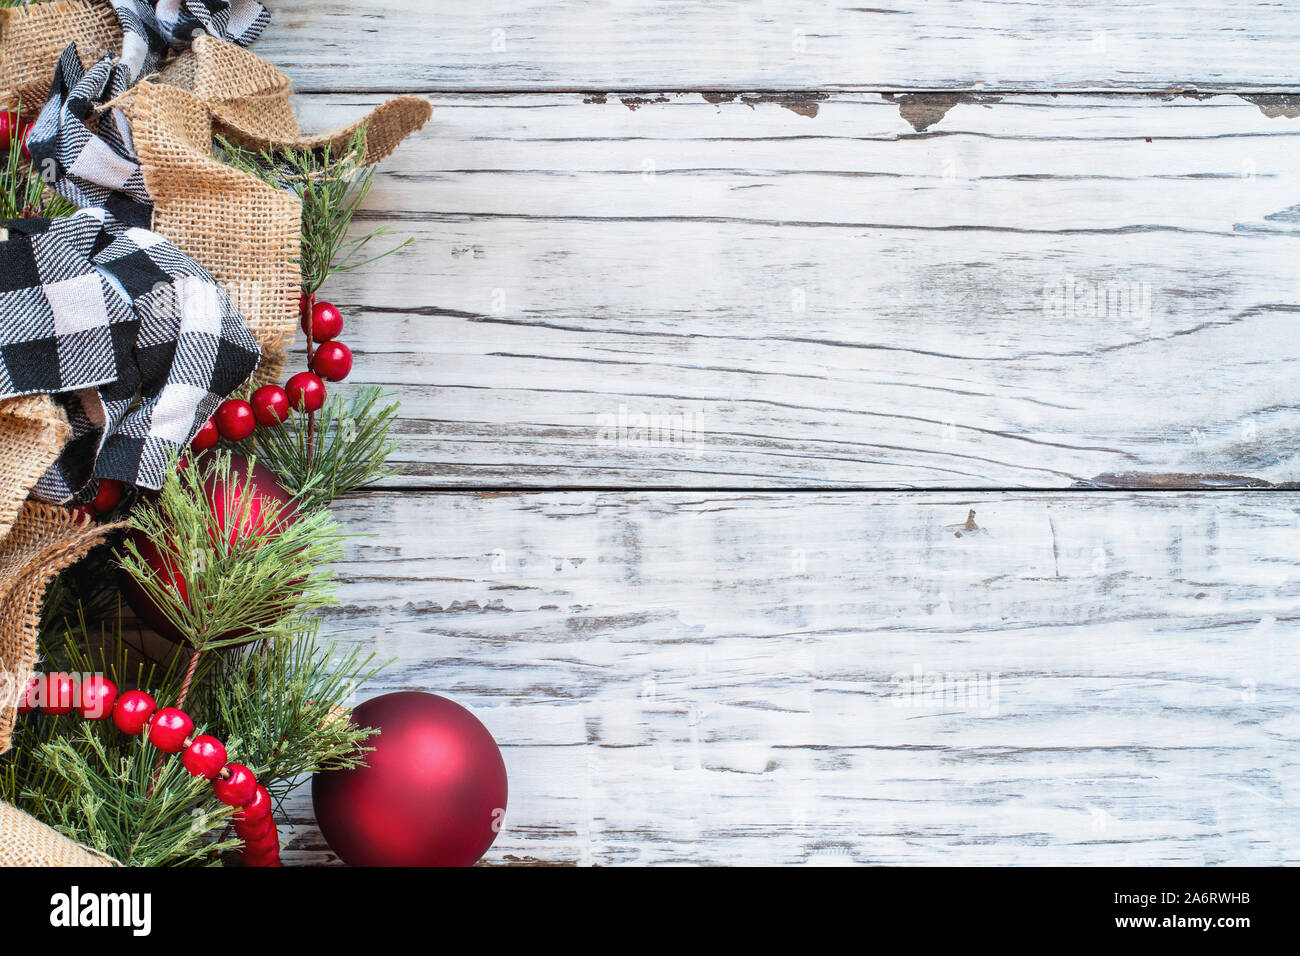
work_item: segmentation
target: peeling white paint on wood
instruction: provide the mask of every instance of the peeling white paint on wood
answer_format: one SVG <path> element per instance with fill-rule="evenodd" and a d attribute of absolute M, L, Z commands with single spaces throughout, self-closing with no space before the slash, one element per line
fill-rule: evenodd
<path fill-rule="evenodd" d="M 1013 96 L 920 111 L 878 94 L 832 94 L 814 105 L 697 94 L 604 98 L 570 95 L 438 95 L 432 123 L 383 166 L 366 215 L 417 241 L 401 254 L 335 280 L 324 292 L 344 310 L 357 360 L 354 381 L 387 384 L 403 402 L 398 485 L 572 487 L 1064 487 L 1106 476 L 1137 475 L 1137 484 L 1292 482 L 1300 478 L 1296 392 L 1300 170 L 1294 160 L 1300 120 L 1269 117 L 1241 97 Z M 304 121 L 320 128 L 353 117 L 376 96 L 304 97 Z"/>
<path fill-rule="evenodd" d="M 918 0 L 876 7 L 821 0 L 531 0 L 481 0 L 472 4 L 423 0 L 279 0 L 258 51 L 290 72 L 303 90 L 660 89 L 666 82 L 679 89 L 812 89 L 816 88 L 1065 90 L 1205 88 L 1294 89 L 1300 24 L 1288 4 L 1235 0 L 1110 0 L 1106 3 L 1052 0 Z"/>
<path fill-rule="evenodd" d="M 347 525 L 372 537 L 354 542 L 339 569 L 344 604 L 327 619 L 326 632 L 397 659 L 370 693 L 412 688 L 444 693 L 472 707 L 502 744 L 512 782 L 506 826 L 487 860 L 559 863 L 1280 864 L 1300 861 L 1293 811 L 1300 794 L 1297 731 L 1296 500 L 1280 493 L 655 493 L 419 494 L 358 495 L 338 508 Z M 305 790 L 291 808 L 289 861 L 329 862 Z"/>

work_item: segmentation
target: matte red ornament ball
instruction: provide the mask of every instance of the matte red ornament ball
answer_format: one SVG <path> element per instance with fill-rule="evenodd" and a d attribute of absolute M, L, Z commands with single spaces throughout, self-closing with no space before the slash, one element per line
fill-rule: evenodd
<path fill-rule="evenodd" d="M 214 420 L 221 437 L 229 441 L 241 441 L 249 437 L 255 429 L 257 423 L 253 409 L 249 402 L 238 399 L 228 399 L 219 406 L 214 416 Z"/>
<path fill-rule="evenodd" d="M 215 779 L 227 761 L 227 751 L 223 743 L 210 735 L 199 735 L 182 754 L 182 762 L 187 771 L 192 775 L 211 780 Z"/>
<path fill-rule="evenodd" d="M 169 754 L 176 754 L 185 748 L 186 741 L 195 728 L 192 719 L 182 711 L 174 707 L 165 707 L 157 711 L 150 725 L 148 737 L 149 742 L 158 749 Z"/>
<path fill-rule="evenodd" d="M 110 511 L 120 503 L 124 495 L 124 487 L 122 482 L 112 479 L 104 478 L 99 480 L 97 492 L 90 504 L 94 511 L 101 514 Z"/>
<path fill-rule="evenodd" d="M 356 725 L 377 728 L 379 732 L 367 739 L 366 766 L 319 773 L 313 778 L 313 802 L 319 827 L 330 846 L 344 862 L 356 866 L 469 866 L 478 860 L 495 840 L 505 812 L 508 790 L 505 763 L 491 734 L 469 710 L 441 696 L 419 692 L 398 692 L 377 697 L 358 706 L 350 717 Z"/>
<path fill-rule="evenodd" d="M 288 419 L 290 412 L 289 400 L 285 389 L 278 385 L 270 384 L 259 388 L 251 395 L 251 405 L 257 424 L 264 427 L 277 427 Z"/>
<path fill-rule="evenodd" d="M 85 719 L 95 721 L 107 719 L 112 715 L 118 694 L 118 688 L 112 681 L 101 675 L 90 675 L 81 681 L 78 687 L 77 711 Z"/>
<path fill-rule="evenodd" d="M 200 453 L 215 446 L 221 437 L 216 422 L 210 417 L 200 428 L 191 442 L 191 450 L 195 453 Z"/>
<path fill-rule="evenodd" d="M 285 388 L 291 407 L 303 411 L 314 412 L 323 407 L 326 397 L 326 389 L 319 376 L 311 372 L 298 372 L 287 381 Z"/>
<path fill-rule="evenodd" d="M 321 343 L 329 341 L 337 337 L 342 331 L 344 324 L 343 317 L 337 308 L 331 303 L 322 301 L 314 304 L 311 309 L 309 318 L 310 322 L 310 333 L 314 342 Z M 304 316 L 301 324 L 305 333 L 309 331 L 308 326 L 308 317 Z"/>
<path fill-rule="evenodd" d="M 236 808 L 244 807 L 255 798 L 258 784 L 254 775 L 247 767 L 239 764 L 229 764 L 225 769 L 226 777 L 218 776 L 213 782 L 214 793 L 221 802 Z"/>
<path fill-rule="evenodd" d="M 121 732 L 133 736 L 141 735 L 157 707 L 155 700 L 145 692 L 137 690 L 130 690 L 119 696 L 114 707 L 113 716 L 114 723 Z"/>
<path fill-rule="evenodd" d="M 311 369 L 328 381 L 335 382 L 344 380 L 351 372 L 353 365 L 353 357 L 350 348 L 341 342 L 329 341 L 320 345 L 313 357 Z"/>

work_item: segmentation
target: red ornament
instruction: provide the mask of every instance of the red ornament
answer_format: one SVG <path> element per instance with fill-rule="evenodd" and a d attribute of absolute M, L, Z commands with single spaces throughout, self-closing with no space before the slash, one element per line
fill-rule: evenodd
<path fill-rule="evenodd" d="M 100 675 L 91 675 L 80 682 L 77 710 L 83 718 L 96 721 L 107 719 L 112 715 L 118 694 L 118 688 L 113 682 Z"/>
<path fill-rule="evenodd" d="M 298 519 L 291 498 L 268 469 L 259 464 L 253 467 L 250 476 L 247 459 L 232 453 L 228 483 L 222 485 L 215 474 L 209 475 L 205 483 L 205 490 L 213 511 L 216 525 L 208 532 L 215 547 L 223 537 L 233 549 L 242 540 L 278 528 L 269 524 L 271 512 L 279 505 L 277 525 L 284 528 Z M 162 636 L 177 642 L 184 642 L 184 636 L 168 619 L 161 609 L 131 576 L 123 575 L 123 590 L 136 614 Z M 137 532 L 131 535 L 143 559 L 162 583 L 174 589 L 185 602 L 190 600 L 185 576 L 151 539 Z M 247 510 L 239 521 L 246 486 L 251 486 L 248 496 Z M 224 641 L 239 636 L 239 632 L 229 632 L 212 639 Z M 254 628 L 259 622 L 249 621 Z"/>
<path fill-rule="evenodd" d="M 226 764 L 228 756 L 225 746 L 217 739 L 208 735 L 202 735 L 194 739 L 182 755 L 182 763 L 190 774 L 211 780 L 215 778 Z"/>
<path fill-rule="evenodd" d="M 8 151 L 12 148 L 14 137 L 22 122 L 18 113 L 5 110 L 0 112 L 0 149 Z"/>
<path fill-rule="evenodd" d="M 312 370 L 327 380 L 333 382 L 343 381 L 352 370 L 353 360 L 352 352 L 347 345 L 333 340 L 322 344 L 315 352 L 312 362 Z"/>
<path fill-rule="evenodd" d="M 142 733 L 157 707 L 155 700 L 147 693 L 137 690 L 131 690 L 120 695 L 116 702 L 113 713 L 114 723 L 120 731 L 132 736 L 136 736 Z"/>
<path fill-rule="evenodd" d="M 190 446 L 192 451 L 197 454 L 215 446 L 221 437 L 216 423 L 213 419 L 209 419 L 202 425 L 192 441 Z"/>
<path fill-rule="evenodd" d="M 74 519 L 77 523 L 82 524 L 93 521 L 97 515 L 94 510 L 89 504 L 79 504 L 70 508 Z"/>
<path fill-rule="evenodd" d="M 17 136 L 21 144 L 21 153 L 24 158 L 30 160 L 31 158 L 27 142 L 33 125 L 31 121 L 23 121 L 19 126 Z"/>
<path fill-rule="evenodd" d="M 72 713 L 75 708 L 76 699 L 75 695 L 76 687 L 73 677 L 65 672 L 43 675 L 37 691 L 37 701 L 41 709 L 50 714 L 60 716 Z"/>
<path fill-rule="evenodd" d="M 506 806 L 508 788 L 504 761 L 492 736 L 471 712 L 444 697 L 418 692 L 397 692 L 375 698 L 356 707 L 351 718 L 357 725 L 377 728 L 379 733 L 367 739 L 366 767 L 318 773 L 313 780 L 313 802 L 319 826 L 329 845 L 345 863 L 356 866 L 469 866 L 478 860 L 495 840 Z"/>
<path fill-rule="evenodd" d="M 97 492 L 90 505 L 95 512 L 100 514 L 110 511 L 120 503 L 123 497 L 123 483 L 112 479 L 104 478 L 99 480 Z"/>
<path fill-rule="evenodd" d="M 311 309 L 309 318 L 305 313 L 301 322 L 304 333 L 310 332 L 312 340 L 317 343 L 327 342 L 335 338 L 342 332 L 344 321 L 338 309 L 330 303 L 321 301 L 314 304 Z M 310 330 L 308 326 L 310 320 Z"/>
<path fill-rule="evenodd" d="M 214 420 L 221 437 L 232 442 L 242 441 L 252 434 L 257 424 L 252 407 L 248 402 L 237 399 L 225 400 L 218 408 Z"/>
<path fill-rule="evenodd" d="M 239 764 L 229 764 L 213 782 L 214 793 L 221 802 L 236 808 L 244 807 L 255 798 L 258 785 L 255 777 L 247 767 Z"/>
<path fill-rule="evenodd" d="M 185 742 L 195 728 L 192 719 L 182 711 L 174 707 L 166 707 L 157 711 L 150 726 L 148 738 L 149 742 L 158 749 L 170 754 L 176 754 L 185 748 Z"/>
<path fill-rule="evenodd" d="M 312 372 L 300 372 L 291 377 L 285 385 L 288 399 L 292 408 L 308 412 L 318 411 L 324 405 L 326 397 L 326 389 L 320 378 Z"/>
<path fill-rule="evenodd" d="M 264 427 L 277 427 L 288 419 L 290 412 L 290 406 L 287 392 L 278 385 L 271 384 L 260 387 L 251 395 L 251 405 L 257 424 Z"/>

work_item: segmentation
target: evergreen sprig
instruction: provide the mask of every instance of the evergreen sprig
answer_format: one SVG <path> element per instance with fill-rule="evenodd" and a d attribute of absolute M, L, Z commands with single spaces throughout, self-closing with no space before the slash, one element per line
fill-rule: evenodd
<path fill-rule="evenodd" d="M 388 227 L 380 227 L 360 236 L 348 238 L 353 219 L 373 186 L 374 166 L 365 164 L 366 129 L 363 124 L 339 151 L 330 144 L 315 150 L 253 151 L 222 136 L 216 137 L 221 160 L 275 186 L 296 192 L 302 200 L 302 241 L 301 266 L 304 293 L 310 296 L 316 293 L 331 275 L 362 267 L 396 252 L 413 242 L 410 238 L 376 255 L 362 257 L 372 241 L 390 233 Z"/>
<path fill-rule="evenodd" d="M 57 716 L 41 712 L 18 721 L 13 749 L 0 760 L 0 798 L 12 802 L 70 837 L 130 865 L 183 865 L 209 862 L 239 844 L 224 838 L 230 810 L 215 800 L 209 783 L 189 776 L 176 758 L 157 764 L 158 752 L 141 738 L 122 735 L 110 721 L 88 722 L 75 715 Z M 232 759 L 249 766 L 278 803 L 317 771 L 355 766 L 368 751 L 364 744 L 371 731 L 346 721 L 340 705 L 379 670 L 372 657 L 354 649 L 346 653 L 315 643 L 317 622 L 298 617 L 293 638 L 223 649 L 205 654 L 185 706 L 200 733 L 212 734 L 225 742 Z M 122 690 L 140 687 L 164 704 L 174 702 L 184 680 L 183 654 L 166 661 L 154 660 L 126 638 L 121 608 L 110 621 L 91 622 L 81 613 L 42 635 L 41 649 L 46 670 L 104 674 Z"/>
<path fill-rule="evenodd" d="M 252 481 L 240 481 L 237 490 L 231 488 L 232 463 L 229 452 L 223 452 L 169 475 L 155 503 L 137 505 L 129 517 L 133 530 L 148 538 L 160 555 L 159 567 L 151 566 L 132 537 L 125 540 L 120 565 L 195 650 L 207 650 L 279 636 L 295 615 L 332 603 L 331 572 L 324 567 L 341 556 L 341 532 L 326 509 L 299 509 L 296 516 L 289 515 L 289 508 L 261 496 L 255 502 Z"/>
<path fill-rule="evenodd" d="M 309 452 L 308 414 L 294 409 L 289 421 L 277 428 L 259 428 L 240 445 L 244 453 L 260 461 L 273 472 L 285 487 L 309 508 L 322 506 L 345 494 L 363 488 L 396 472 L 385 463 L 396 445 L 388 438 L 399 409 L 397 404 L 378 405 L 384 396 L 380 388 L 372 386 L 359 389 L 350 400 L 333 396 L 317 415 Z"/>

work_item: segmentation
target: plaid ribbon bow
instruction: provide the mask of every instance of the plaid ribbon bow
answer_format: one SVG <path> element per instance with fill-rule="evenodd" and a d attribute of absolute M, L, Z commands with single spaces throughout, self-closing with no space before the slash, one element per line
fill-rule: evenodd
<path fill-rule="evenodd" d="M 106 54 L 88 70 L 84 70 L 75 44 L 70 44 L 61 54 L 54 72 L 49 98 L 33 125 L 27 143 L 34 171 L 58 193 L 79 207 L 102 207 L 109 213 L 108 227 L 148 227 L 153 209 L 138 162 L 132 156 L 129 144 L 129 128 L 123 118 L 115 116 L 115 122 L 101 121 L 98 133 L 92 131 L 86 122 L 101 105 L 113 96 L 115 69 L 112 54 Z"/>
<path fill-rule="evenodd" d="M 51 392 L 67 411 L 74 437 L 33 490 L 39 497 L 53 501 L 83 500 L 94 494 L 97 478 L 111 478 L 152 489 L 161 487 L 170 455 L 184 448 L 222 400 L 252 374 L 260 357 L 260 349 L 228 296 L 210 276 L 160 235 L 141 228 L 125 228 L 116 235 L 105 228 L 107 213 L 102 209 L 84 209 L 67 218 L 14 220 L 8 223 L 9 237 L 0 247 L 0 398 Z"/>
<path fill-rule="evenodd" d="M 254 0 L 109 0 L 124 31 L 122 59 L 128 85 L 159 69 L 169 49 L 182 50 L 188 47 L 198 33 L 205 32 L 220 39 L 246 46 L 258 38 L 269 22 L 269 12 Z"/>

